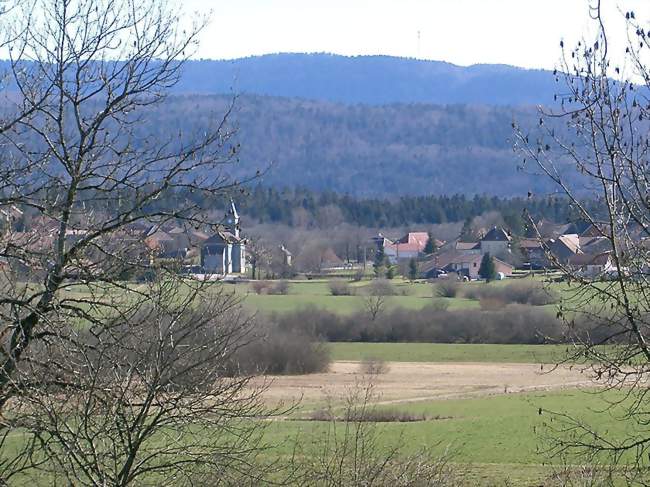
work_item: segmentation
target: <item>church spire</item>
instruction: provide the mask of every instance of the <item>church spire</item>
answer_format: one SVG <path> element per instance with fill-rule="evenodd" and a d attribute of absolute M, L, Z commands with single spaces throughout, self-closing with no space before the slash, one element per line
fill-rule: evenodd
<path fill-rule="evenodd" d="M 233 230 L 235 237 L 239 238 L 240 226 L 240 218 L 238 213 L 233 199 L 231 198 L 230 203 L 231 201 L 231 211 L 233 222 Z"/>

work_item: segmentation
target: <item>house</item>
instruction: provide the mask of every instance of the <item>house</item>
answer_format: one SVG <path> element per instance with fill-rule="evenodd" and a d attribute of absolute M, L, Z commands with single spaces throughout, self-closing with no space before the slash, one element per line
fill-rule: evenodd
<path fill-rule="evenodd" d="M 536 269 L 548 268 L 552 266 L 548 258 L 543 242 L 536 238 L 522 238 L 517 241 L 517 246 L 526 266 Z"/>
<path fill-rule="evenodd" d="M 480 242 L 465 242 L 457 241 L 455 244 L 454 249 L 458 252 L 468 255 L 476 254 L 480 255 L 481 251 Z"/>
<path fill-rule="evenodd" d="M 548 249 L 555 259 L 561 264 L 567 264 L 571 258 L 577 254 L 581 254 L 579 235 L 574 233 L 575 234 L 563 234 L 556 238 L 550 239 L 545 243 Z"/>
<path fill-rule="evenodd" d="M 240 235 L 240 219 L 234 203 L 231 199 L 231 205 L 229 225 L 232 231 L 220 231 L 204 241 L 201 246 L 201 256 L 200 254 L 201 266 L 205 273 L 226 276 L 232 274 L 242 274 L 246 272 L 246 241 Z"/>
<path fill-rule="evenodd" d="M 493 256 L 502 256 L 509 253 L 512 239 L 506 230 L 501 227 L 494 226 L 480 241 L 480 253 L 483 255 L 488 253 Z"/>
<path fill-rule="evenodd" d="M 580 236 L 579 238 L 580 250 L 584 253 L 593 255 L 602 253 L 612 251 L 612 243 L 610 239 L 606 237 L 602 236 Z"/>
<path fill-rule="evenodd" d="M 506 230 L 501 227 L 494 226 L 491 230 L 486 233 L 478 242 L 467 242 L 457 241 L 455 244 L 455 250 L 466 255 L 483 255 L 487 253 L 494 256 L 503 256 L 510 252 L 510 248 L 512 239 Z"/>
<path fill-rule="evenodd" d="M 610 252 L 604 252 L 599 254 L 577 254 L 569 258 L 568 263 L 571 268 L 581 276 L 593 278 L 598 277 L 603 277 L 616 270 L 616 267 L 613 265 Z"/>
<path fill-rule="evenodd" d="M 458 275 L 467 277 L 470 279 L 478 279 L 481 262 L 484 257 L 480 254 L 467 254 L 451 250 L 436 255 L 421 265 L 419 271 L 422 276 L 426 278 L 431 277 L 431 274 L 436 272 L 437 269 L 441 269 L 449 273 L 457 273 Z M 507 276 L 512 275 L 515 267 L 497 258 L 493 257 L 496 273 L 500 272 Z"/>
<path fill-rule="evenodd" d="M 407 235 L 395 242 L 386 242 L 386 238 L 383 245 L 384 253 L 391 263 L 396 263 L 400 260 L 406 259 L 417 258 L 423 253 L 429 237 L 427 232 L 409 232 Z"/>
<path fill-rule="evenodd" d="M 536 232 L 538 232 L 541 237 L 546 238 L 556 238 L 561 235 L 568 233 L 572 233 L 569 231 L 573 228 L 573 224 L 569 223 L 558 224 L 550 220 L 545 219 L 541 219 L 534 224 Z"/>
<path fill-rule="evenodd" d="M 334 251 L 331 247 L 328 247 L 323 250 L 320 255 L 320 270 L 336 270 L 346 268 L 345 263 Z"/>
<path fill-rule="evenodd" d="M 23 231 L 24 229 L 24 213 L 21 209 L 14 205 L 0 207 L 0 228 Z"/>

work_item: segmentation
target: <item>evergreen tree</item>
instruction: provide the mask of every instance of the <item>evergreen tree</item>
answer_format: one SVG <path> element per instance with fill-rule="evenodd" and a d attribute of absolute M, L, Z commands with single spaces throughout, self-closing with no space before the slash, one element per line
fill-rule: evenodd
<path fill-rule="evenodd" d="M 464 221 L 463 226 L 461 230 L 460 237 L 459 237 L 461 241 L 469 242 L 473 241 L 475 237 L 474 232 L 472 226 L 472 217 L 467 216 Z"/>
<path fill-rule="evenodd" d="M 378 278 L 384 275 L 385 269 L 386 257 L 384 251 L 383 246 L 378 246 L 375 252 L 374 265 L 374 272 L 376 277 Z"/>
<path fill-rule="evenodd" d="M 393 279 L 395 276 L 395 268 L 393 265 L 389 265 L 387 268 L 386 273 L 385 275 L 386 279 Z"/>
<path fill-rule="evenodd" d="M 413 281 L 418 278 L 417 277 L 418 273 L 417 264 L 416 260 L 412 257 L 409 262 L 409 266 L 408 275 L 410 280 Z"/>
<path fill-rule="evenodd" d="M 435 240 L 432 235 L 431 232 L 428 232 L 428 239 L 424 248 L 424 253 L 428 255 L 432 254 L 437 250 Z"/>
<path fill-rule="evenodd" d="M 377 247 L 375 254 L 375 259 L 374 261 L 375 267 L 380 267 L 384 265 L 386 259 L 384 251 L 383 245 Z"/>
<path fill-rule="evenodd" d="M 483 254 L 483 256 L 479 270 L 479 276 L 483 278 L 488 282 L 494 280 L 496 277 L 496 270 L 494 260 L 489 253 Z"/>

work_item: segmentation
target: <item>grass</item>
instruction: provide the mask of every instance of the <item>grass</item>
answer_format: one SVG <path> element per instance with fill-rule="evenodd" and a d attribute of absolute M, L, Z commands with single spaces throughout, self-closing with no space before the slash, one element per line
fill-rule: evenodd
<path fill-rule="evenodd" d="M 400 442 L 404 445 L 404 454 L 413 453 L 423 446 L 433 446 L 441 453 L 450 446 L 459 452 L 453 461 L 462 465 L 463 471 L 469 471 L 478 483 L 501 485 L 508 479 L 518 485 L 522 482 L 539 482 L 552 471 L 546 465 L 558 462 L 545 454 L 548 444 L 544 440 L 546 428 L 553 423 L 549 411 L 558 411 L 577 417 L 590 424 L 598 425 L 599 431 L 607 430 L 614 438 L 631 433 L 630 426 L 617 421 L 610 415 L 599 413 L 607 405 L 605 398 L 612 399 L 620 393 L 595 394 L 588 391 L 571 390 L 562 392 L 517 394 L 457 400 L 447 400 L 405 404 L 397 407 L 405 413 L 433 418 L 446 418 L 410 423 L 388 423 L 380 425 L 379 443 L 387 448 Z M 273 452 L 286 456 L 298 437 L 305 454 L 313 454 L 326 433 L 326 424 L 312 421 L 284 421 L 271 424 L 265 438 L 269 444 L 278 445 Z"/>
<path fill-rule="evenodd" d="M 248 285 L 234 285 L 235 292 L 245 298 L 245 306 L 256 311 L 271 312 L 287 312 L 309 307 L 313 307 L 341 314 L 351 314 L 364 309 L 364 301 L 370 281 L 354 282 L 349 285 L 355 290 L 356 295 L 350 296 L 331 296 L 328 280 L 308 280 L 306 281 L 291 281 L 289 288 L 289 293 L 285 295 L 260 295 L 254 294 Z M 413 283 L 400 279 L 396 279 L 391 282 L 398 295 L 387 297 L 387 307 L 392 308 L 401 307 L 407 309 L 419 310 L 431 303 L 433 297 L 431 284 L 419 282 Z M 449 305 L 449 309 L 457 309 L 479 307 L 478 301 L 461 298 L 445 298 Z"/>
<path fill-rule="evenodd" d="M 225 284 L 214 283 L 215 289 L 224 289 L 227 293 L 231 292 L 242 298 L 245 306 L 252 311 L 283 313 L 311 307 L 342 314 L 350 314 L 364 310 L 364 300 L 372 281 L 350 282 L 350 286 L 356 294 L 351 296 L 331 296 L 328 279 L 298 280 L 290 281 L 288 295 L 259 295 L 254 293 L 249 283 Z M 434 297 L 433 284 L 426 282 L 413 282 L 400 278 L 396 278 L 390 281 L 397 294 L 386 298 L 386 309 L 402 308 L 414 310 L 422 309 L 431 303 L 433 299 L 446 301 L 449 309 L 479 308 L 479 301 L 462 297 L 444 298 Z M 88 289 L 86 285 L 76 285 L 68 288 L 64 293 L 69 298 L 83 298 L 88 296 Z M 488 284 L 476 282 L 462 284 L 464 288 L 476 286 L 502 286 L 514 281 L 506 280 L 493 282 Z M 561 292 L 566 292 L 566 284 L 552 284 Z M 135 284 L 127 284 L 134 289 L 140 289 L 144 286 Z M 554 305 L 544 307 L 553 310 Z M 540 280 L 536 277 L 525 280 Z M 124 294 L 120 289 L 119 294 Z"/>
<path fill-rule="evenodd" d="M 506 345 L 484 344 L 445 344 L 423 343 L 329 343 L 332 360 L 341 360 L 360 361 L 371 358 L 387 361 L 408 362 L 481 362 L 504 363 L 557 363 L 565 354 L 566 346 L 557 345 Z"/>

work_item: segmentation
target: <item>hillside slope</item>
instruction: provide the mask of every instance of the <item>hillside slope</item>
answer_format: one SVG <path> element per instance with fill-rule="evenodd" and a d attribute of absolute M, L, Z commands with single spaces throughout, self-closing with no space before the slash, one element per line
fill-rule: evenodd
<path fill-rule="evenodd" d="M 363 56 L 349 57 L 326 54 L 275 54 L 231 60 L 217 61 L 212 60 L 190 61 L 184 68 L 184 76 L 174 92 L 212 94 L 241 93 L 303 98 L 355 104 L 415 103 L 451 104 L 458 103 L 501 105 L 546 104 L 552 100 L 557 87 L 551 72 L 540 70 L 530 70 L 504 65 L 477 65 L 463 67 L 444 62 L 380 56 Z"/>
<path fill-rule="evenodd" d="M 450 105 L 398 104 L 379 106 L 338 104 L 329 102 L 257 96 L 243 96 L 237 99 L 229 124 L 237 129 L 236 140 L 242 144 L 241 162 L 236 171 L 239 176 L 267 170 L 261 182 L 276 186 L 302 186 L 315 190 L 332 190 L 362 196 L 445 194 L 489 194 L 502 196 L 525 195 L 528 190 L 536 192 L 548 189 L 544 179 L 517 171 L 518 157 L 511 151 L 512 121 L 517 120 L 525 125 L 534 126 L 537 120 L 535 109 L 472 105 Z M 225 96 L 187 95 L 172 97 L 148 115 L 152 122 L 141 124 L 157 141 L 180 131 L 197 133 L 218 119 L 231 99 Z"/>

